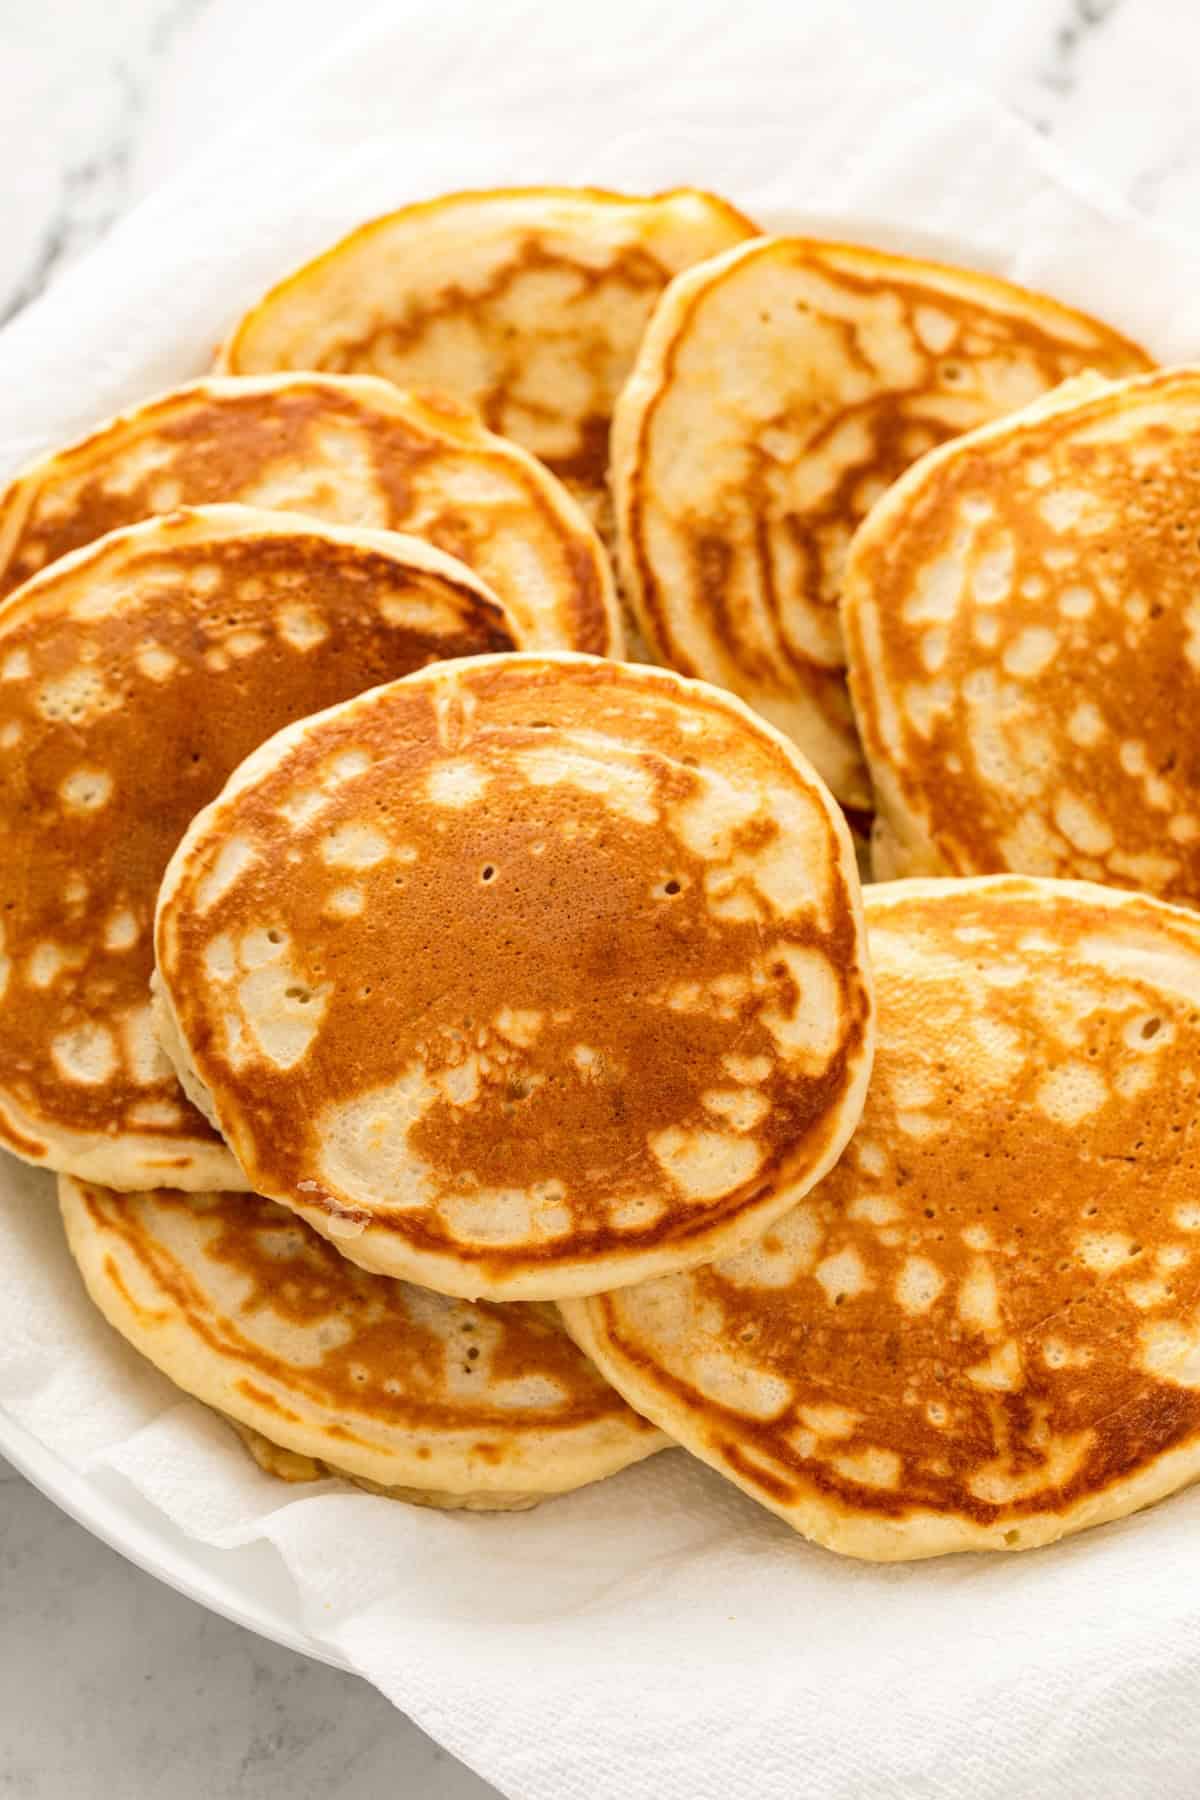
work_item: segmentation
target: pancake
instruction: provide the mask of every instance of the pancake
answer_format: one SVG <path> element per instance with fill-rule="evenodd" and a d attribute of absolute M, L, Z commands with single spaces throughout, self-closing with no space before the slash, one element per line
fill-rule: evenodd
<path fill-rule="evenodd" d="M 357 1269 L 292 1214 L 264 1199 L 243 1193 L 188 1194 L 164 1190 L 125 1195 L 63 1177 L 60 1202 L 69 1245 L 92 1299 L 113 1326 L 182 1389 L 227 1415 L 267 1471 L 295 1481 L 337 1473 L 397 1498 L 471 1510 L 512 1509 L 608 1475 L 666 1446 L 666 1438 L 626 1406 L 541 1308 L 458 1302 Z"/>
<path fill-rule="evenodd" d="M 873 854 L 876 875 L 1013 872 L 1095 880 L 1147 890 L 1171 901 L 1200 905 L 1200 538 L 1200 370 L 1184 368 L 1117 384 L 1072 384 L 1039 406 L 942 449 L 909 473 L 872 513 L 856 539 L 848 569 L 844 605 L 853 692 L 879 803 Z"/>
<path fill-rule="evenodd" d="M 747 1240 L 794 1202 L 837 1156 L 860 1112 L 872 1049 L 870 989 L 853 852 L 837 807 L 794 748 L 731 697 L 652 668 L 565 655 L 475 659 L 422 672 L 285 731 L 251 757 L 188 832 L 164 877 L 155 927 L 161 1040 L 220 1126 L 252 1187 L 292 1207 L 362 1265 L 467 1298 L 544 1299 L 605 1288 L 699 1261 Z M 327 770 L 354 770 L 333 789 Z"/>
<path fill-rule="evenodd" d="M 608 524 L 608 436 L 612 409 L 659 293 L 679 270 L 755 235 L 757 228 L 723 199 L 685 188 L 651 197 L 630 197 L 588 188 L 535 187 L 454 194 L 402 209 L 364 225 L 273 288 L 234 328 L 219 355 L 222 369 L 238 374 L 305 368 L 382 375 L 404 386 L 435 386 L 472 404 L 489 427 L 537 455 L 568 485 L 600 528 Z"/>
<path fill-rule="evenodd" d="M 506 606 L 527 647 L 621 655 L 624 640 L 607 554 L 572 499 L 533 457 L 486 431 L 469 409 L 446 397 L 405 393 L 380 379 L 282 374 L 245 380 L 211 378 L 174 389 L 110 421 L 83 439 L 28 466 L 0 497 L 0 596 L 54 560 L 111 530 L 181 506 L 230 501 L 309 515 L 335 523 L 412 533 L 429 540 L 476 571 Z"/>
<path fill-rule="evenodd" d="M 876 1561 L 917 1558 L 963 1549 L 1026 1549 L 1146 1506 L 1200 1475 L 1200 919 L 1150 898 L 1085 884 L 999 877 L 881 884 L 865 893 L 879 1010 L 876 1066 L 859 1129 L 833 1173 L 746 1252 L 703 1269 L 563 1306 L 568 1329 L 632 1404 L 798 1530 L 827 1548 Z"/>
<path fill-rule="evenodd" d="M 470 571 L 415 538 L 342 529 L 237 506 L 181 512 L 116 532 L 54 564 L 0 606 L 0 1143 L 25 1159 L 119 1186 L 244 1186 L 242 1173 L 205 1120 L 186 1102 L 150 1028 L 148 984 L 153 965 L 151 925 L 160 876 L 185 827 L 251 749 L 291 720 L 444 656 L 496 651 L 517 641 L 501 606 Z"/>
<path fill-rule="evenodd" d="M 1121 376 L 1149 367 L 1147 355 L 1100 322 L 992 277 L 852 246 L 778 237 L 743 246 L 677 277 L 662 296 L 615 414 L 612 451 L 622 589 L 655 655 L 672 666 L 729 687 L 795 739 L 844 805 L 868 810 L 871 794 L 847 695 L 837 608 L 847 546 L 863 514 L 910 462 L 947 438 L 1019 407 L 1083 368 Z"/>

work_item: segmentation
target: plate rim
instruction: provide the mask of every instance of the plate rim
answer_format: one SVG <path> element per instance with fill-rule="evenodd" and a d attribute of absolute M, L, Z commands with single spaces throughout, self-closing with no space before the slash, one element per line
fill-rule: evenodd
<path fill-rule="evenodd" d="M 340 1671 L 353 1674 L 353 1667 L 334 1647 L 324 1644 L 266 1603 L 247 1595 L 245 1583 L 237 1579 L 222 1585 L 216 1575 L 192 1561 L 195 1545 L 166 1515 L 155 1509 L 156 1525 L 152 1527 L 103 1491 L 85 1471 L 77 1470 L 50 1449 L 4 1407 L 0 1405 L 0 1454 L 36 1489 L 89 1534 L 131 1564 L 195 1604 L 268 1641 Z"/>

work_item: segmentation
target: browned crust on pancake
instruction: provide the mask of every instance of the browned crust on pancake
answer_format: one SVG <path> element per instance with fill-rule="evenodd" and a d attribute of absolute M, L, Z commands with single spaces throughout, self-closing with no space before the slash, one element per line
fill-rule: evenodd
<path fill-rule="evenodd" d="M 866 892 L 878 985 L 879 1039 L 871 1092 L 856 1136 L 833 1172 L 760 1243 L 773 1283 L 739 1257 L 651 1286 L 565 1305 L 568 1328 L 636 1405 L 789 1522 L 827 1547 L 877 1559 L 931 1555 L 958 1548 L 1028 1548 L 1158 1499 L 1200 1473 L 1200 1380 L 1195 1373 L 1200 1304 L 1200 932 L 1192 916 L 1149 899 L 1086 886 L 1003 879 L 965 883 L 895 883 Z M 745 1366 L 783 1383 L 762 1416 L 712 1396 L 666 1366 L 662 1340 L 631 1311 L 643 1293 L 667 1317 L 671 1295 L 686 1293 L 686 1305 Z M 1105 976 L 1090 945 L 1107 937 L 1128 946 L 1129 966 Z M 1154 1363 L 1153 1333 L 1179 1324 L 1178 1364 Z M 1136 963 L 1144 952 L 1149 970 L 1167 954 L 1185 958 L 1177 986 Z M 1153 1063 L 1154 1102 L 1117 1090 Z M 976 1086 L 992 1053 L 991 1088 Z"/>
<path fill-rule="evenodd" d="M 732 238 L 756 236 L 759 228 L 725 200 L 704 190 L 676 188 L 644 197 L 592 187 L 532 186 L 456 192 L 407 206 L 363 224 L 273 286 L 235 326 L 219 351 L 218 367 L 235 374 L 250 371 L 245 342 L 260 316 L 306 285 L 314 274 L 357 252 L 400 220 L 416 222 L 468 204 L 487 206 L 522 200 L 579 201 L 600 207 L 653 207 L 696 195 L 728 229 Z M 560 269 L 562 258 L 547 256 L 538 243 L 536 224 L 522 227 L 515 259 L 502 267 L 488 286 L 466 295 L 452 285 L 443 290 L 436 305 L 413 318 L 386 317 L 367 338 L 339 345 L 338 369 L 369 367 L 372 348 L 381 334 L 401 343 L 420 337 L 431 318 L 476 317 L 481 305 L 504 295 L 516 275 L 541 268 Z M 570 452 L 543 454 L 543 460 L 589 508 L 601 528 L 607 523 L 607 482 L 610 406 L 580 420 L 577 441 Z M 657 295 L 676 270 L 665 266 L 645 247 L 635 245 L 597 271 L 572 263 L 585 293 L 599 283 L 616 279 L 633 290 Z M 475 400 L 489 428 L 522 441 L 522 432 L 514 426 L 509 402 L 526 403 L 511 393 L 508 379 L 493 381 Z M 598 366 L 592 371 L 598 387 L 611 387 L 610 373 Z"/>
<path fill-rule="evenodd" d="M 974 403 L 975 415 L 952 425 L 937 417 L 936 406 L 971 406 L 961 375 L 973 360 L 970 348 L 935 353 L 912 328 L 910 349 L 925 360 L 923 381 L 869 392 L 856 402 L 820 389 L 818 370 L 807 409 L 784 404 L 777 417 L 758 422 L 736 493 L 723 502 L 738 519 L 754 518 L 755 577 L 772 626 L 770 654 L 752 644 L 754 608 L 732 589 L 728 515 L 698 513 L 692 522 L 690 619 L 703 618 L 714 653 L 694 654 L 675 625 L 671 601 L 647 546 L 646 511 L 657 503 L 648 486 L 651 443 L 660 412 L 681 377 L 677 366 L 699 315 L 719 289 L 735 285 L 750 265 L 789 260 L 834 285 L 851 301 L 897 296 L 910 322 L 924 304 L 953 321 L 958 345 L 983 331 L 991 354 L 1002 344 L 1038 366 L 1043 390 L 1085 367 L 1122 375 L 1152 366 L 1144 350 L 1098 320 L 999 278 L 858 246 L 800 238 L 763 238 L 682 273 L 665 293 L 617 412 L 614 455 L 622 588 L 656 657 L 690 675 L 725 682 L 748 698 L 804 694 L 835 736 L 853 745 L 855 733 L 837 624 L 836 545 L 845 545 L 866 511 L 861 496 L 865 483 L 890 484 L 917 457 L 959 431 L 994 417 L 998 408 L 981 396 Z M 870 453 L 850 459 L 830 496 L 819 505 L 800 505 L 780 516 L 768 477 L 781 480 L 780 464 L 763 446 L 769 434 L 805 430 L 805 455 L 852 423 L 870 434 Z M 878 373 L 860 345 L 858 324 L 831 311 L 821 314 L 821 327 L 837 334 L 848 362 L 870 380 Z M 822 656 L 791 641 L 785 620 L 785 603 L 799 600 L 827 639 Z M 860 810 L 870 805 L 870 786 L 862 766 L 833 783 L 839 799 Z M 777 534 L 803 569 L 798 586 L 777 565 Z M 747 318 L 744 337 L 729 343 L 730 366 L 756 338 L 756 320 Z M 1088 333 L 1088 344 L 1075 344 L 1049 328 L 1052 318 Z M 928 283 L 940 277 L 977 286 L 973 296 L 950 293 Z M 1003 309 L 1032 304 L 1044 316 L 1039 324 Z M 815 746 L 799 738 L 830 780 Z"/>
<path fill-rule="evenodd" d="M 68 1240 L 92 1298 L 112 1324 L 179 1386 L 225 1414 L 264 1465 L 285 1479 L 310 1480 L 331 1472 L 394 1496 L 434 1505 L 497 1507 L 524 1503 L 625 1466 L 665 1446 L 663 1435 L 626 1405 L 567 1336 L 556 1315 L 531 1305 L 449 1302 L 357 1268 L 294 1215 L 255 1194 L 121 1193 L 71 1180 L 62 1183 L 61 1202 Z M 554 1393 L 548 1404 L 513 1400 L 509 1385 L 526 1380 Z M 295 1333 L 297 1353 L 267 1348 L 263 1339 L 274 1330 L 283 1344 Z M 219 1299 L 216 1281 L 230 1279 L 233 1305 Z M 212 1228 L 199 1252 L 195 1219 Z M 257 1435 L 270 1446 L 267 1462 L 250 1440 Z M 331 1336 L 323 1351 L 312 1339 L 325 1328 Z M 456 1472 L 458 1486 L 446 1486 L 448 1468 Z"/>
<path fill-rule="evenodd" d="M 1184 369 L 1072 393 L 946 447 L 916 468 L 882 501 L 856 539 L 843 606 L 854 695 L 881 808 L 876 874 L 1027 872 L 1145 889 L 1175 903 L 1200 903 L 1200 763 L 1194 723 L 1200 704 L 1200 637 L 1193 599 L 1200 582 L 1200 548 L 1193 525 L 1200 509 L 1200 372 Z M 963 581 L 934 620 L 916 587 L 945 558 L 960 566 Z M 981 592 L 1000 560 L 1004 592 Z M 1077 505 L 1078 527 L 1055 509 Z M 930 671 L 932 632 L 941 661 Z"/>
<path fill-rule="evenodd" d="M 244 756 L 279 726 L 436 657 L 513 646 L 502 608 L 465 571 L 433 572 L 436 553 L 402 538 L 352 540 L 318 525 L 227 509 L 178 515 L 108 537 L 28 583 L 0 609 L 0 741 L 17 734 L 0 759 L 0 820 L 7 844 L 0 875 L 0 1140 L 25 1159 L 97 1174 L 129 1144 L 138 1166 L 107 1177 L 143 1187 L 171 1177 L 186 1187 L 218 1158 L 232 1185 L 238 1174 L 209 1124 L 186 1102 L 154 1046 L 145 1011 L 153 962 L 151 928 L 159 879 L 183 829 Z M 448 636 L 405 616 L 405 606 L 440 600 L 457 626 Z M 54 1059 L 60 1044 L 69 1060 L 95 1050 L 99 1079 L 68 1077 Z M 120 599 L 108 615 L 80 618 L 75 610 L 117 583 Z M 320 638 L 319 646 L 287 637 L 292 612 Z M 67 805 L 63 788 L 82 778 L 87 804 Z"/>
<path fill-rule="evenodd" d="M 193 1065 L 251 1182 L 336 1236 L 345 1255 L 451 1292 L 542 1297 L 693 1260 L 779 1211 L 837 1153 L 869 1061 L 870 1003 L 852 853 L 842 822 L 787 743 L 729 697 L 661 672 L 583 659 L 523 657 L 465 663 L 453 682 L 409 680 L 272 748 L 191 832 L 164 886 L 157 922 L 158 967 Z M 747 768 L 805 814 L 822 840 L 818 906 L 796 884 L 786 907 L 753 904 L 742 918 L 721 916 L 705 878 L 724 866 L 668 835 L 661 822 L 707 793 L 694 764 Z M 263 930 L 276 919 L 291 981 L 324 1008 L 302 1063 L 279 1069 L 262 1054 L 229 1059 L 206 951 L 215 941 L 237 943 L 252 921 Z M 407 1192 L 374 1206 L 328 1172 L 331 1121 L 392 1081 L 442 1082 L 483 1056 L 475 1099 L 427 1098 L 405 1142 L 428 1166 L 429 1199 L 415 1206 Z M 699 1091 L 730 1086 L 723 1057 L 760 1058 L 751 1172 L 702 1201 L 678 1191 L 650 1149 L 661 1134 L 707 1122 Z M 623 815 L 582 786 L 531 782 L 526 762 L 585 731 L 630 734 L 625 753 L 651 801 L 645 816 Z M 291 840 L 314 880 L 302 888 L 264 847 L 276 838 L 287 794 L 310 790 L 331 758 L 352 750 L 376 757 L 342 809 Z M 511 1245 L 477 1243 L 447 1225 L 443 1207 L 510 1188 L 555 1199 L 564 1219 L 542 1242 L 521 1233 Z M 333 923 L 316 841 L 348 818 L 377 821 L 406 847 L 400 868 L 389 855 L 350 876 L 362 909 Z M 832 984 L 832 1048 L 812 1065 L 777 1050 L 762 1013 L 791 1018 L 804 999 L 788 958 L 813 956 Z M 478 805 L 444 808 L 417 799 L 444 764 L 463 760 L 485 780 Z M 253 864 L 203 910 L 196 900 L 216 859 L 232 840 L 256 847 Z M 757 795 L 733 857 L 789 843 Z M 693 738 L 679 730 L 681 704 L 698 727 Z M 709 1006 L 698 998 L 710 980 L 719 982 Z"/>
<path fill-rule="evenodd" d="M 296 467 L 309 461 L 312 515 L 333 522 L 415 532 L 479 572 L 515 610 L 534 602 L 525 582 L 510 578 L 488 533 L 495 497 L 481 513 L 448 497 L 432 511 L 422 484 L 444 464 L 451 480 L 465 470 L 487 476 L 507 489 L 507 530 L 525 507 L 547 583 L 565 600 L 562 621 L 547 619 L 544 644 L 604 655 L 622 653 L 620 618 L 606 554 L 583 514 L 535 458 L 486 430 L 474 412 L 448 395 L 402 391 L 371 376 L 341 377 L 302 372 L 283 376 L 210 378 L 173 389 L 107 422 L 80 440 L 32 464 L 0 494 L 0 598 L 63 555 L 117 528 L 185 506 L 248 499 L 284 465 L 294 484 Z M 321 429 L 351 433 L 369 463 L 369 492 L 363 493 L 359 469 L 342 474 L 321 446 Z M 151 441 L 157 454 L 140 475 L 124 467 Z M 305 514 L 311 509 L 289 491 L 287 508 Z M 549 642 L 549 628 L 556 623 L 559 637 Z"/>

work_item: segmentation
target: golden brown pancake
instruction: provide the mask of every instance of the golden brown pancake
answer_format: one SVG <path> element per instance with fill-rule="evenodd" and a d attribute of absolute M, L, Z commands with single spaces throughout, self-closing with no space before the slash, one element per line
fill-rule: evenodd
<path fill-rule="evenodd" d="M 155 931 L 163 1042 L 220 1125 L 251 1186 L 294 1208 L 362 1265 L 468 1297 L 542 1299 L 599 1289 L 698 1261 L 747 1240 L 800 1196 L 836 1157 L 857 1120 L 870 1063 L 871 1005 L 854 856 L 838 808 L 793 746 L 729 696 L 661 670 L 574 656 L 521 656 L 433 668 L 288 729 L 248 760 L 186 835 L 164 878 Z"/>
<path fill-rule="evenodd" d="M 515 643 L 515 628 L 477 576 L 423 542 L 395 534 L 355 532 L 239 506 L 180 512 L 114 533 L 62 560 L 6 600 L 0 614 L 0 1142 L 26 1159 L 124 1187 L 242 1185 L 245 1178 L 208 1124 L 184 1099 L 150 1025 L 151 922 L 161 874 L 186 825 L 247 753 L 283 724 L 440 657 L 498 650 Z"/>
<path fill-rule="evenodd" d="M 263 1467 L 292 1481 L 338 1473 L 384 1494 L 425 1504 L 483 1510 L 518 1508 L 615 1472 L 665 1446 L 667 1440 L 621 1401 L 542 1308 L 457 1301 L 359 1270 L 291 1213 L 253 1194 L 156 1191 L 124 1195 L 64 1176 L 60 1181 L 60 1201 L 68 1242 L 92 1299 L 112 1325 L 181 1388 L 227 1415 Z"/>
<path fill-rule="evenodd" d="M 83 439 L 30 465 L 0 494 L 0 596 L 54 560 L 111 530 L 186 505 L 235 502 L 318 517 L 334 523 L 407 532 L 427 539 L 473 568 L 501 599 L 527 647 L 621 655 L 624 641 L 607 554 L 573 500 L 535 458 L 488 432 L 470 410 L 446 396 L 406 393 L 376 378 L 289 374 L 248 379 L 210 378 L 172 390 L 110 421 Z"/>
<path fill-rule="evenodd" d="M 613 404 L 630 369 L 646 322 L 663 287 L 679 270 L 755 235 L 757 228 L 723 199 L 691 188 L 638 198 L 589 188 L 536 187 L 455 194 L 413 205 L 364 225 L 273 288 L 235 327 L 221 352 L 220 367 L 236 374 L 307 368 L 385 376 L 403 386 L 437 387 L 472 404 L 490 428 L 532 451 L 569 486 L 599 527 L 608 523 L 608 436 Z"/>
<path fill-rule="evenodd" d="M 1200 901 L 1200 370 L 1177 369 L 1119 384 L 1075 383 L 1029 411 L 944 448 L 908 474 L 863 524 L 850 559 L 844 603 L 852 689 L 879 802 L 873 862 L 877 876 L 1014 871 L 1126 884 L 1190 905 Z"/>
<path fill-rule="evenodd" d="M 699 1270 L 563 1306 L 569 1330 L 634 1406 L 808 1537 L 832 1549 L 877 1561 L 1039 1545 L 1161 1499 L 1200 1472 L 1200 919 L 1150 898 L 1084 884 L 1004 877 L 966 881 L 908 881 L 868 888 L 865 901 L 880 1010 L 875 1071 L 858 1132 L 832 1174 L 748 1250 Z"/>
<path fill-rule="evenodd" d="M 796 740 L 848 808 L 869 809 L 871 794 L 848 700 L 837 608 L 848 544 L 860 519 L 907 465 L 943 440 L 1021 406 L 1083 368 L 1120 376 L 1150 367 L 1147 355 L 1101 322 L 993 277 L 847 245 L 779 237 L 741 246 L 675 278 L 660 301 L 614 416 L 613 467 L 622 588 L 654 653 L 674 667 L 730 687 Z"/>

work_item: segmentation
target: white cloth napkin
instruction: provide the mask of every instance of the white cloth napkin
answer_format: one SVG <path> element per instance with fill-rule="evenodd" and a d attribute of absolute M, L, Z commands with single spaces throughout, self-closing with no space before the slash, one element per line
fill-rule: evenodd
<path fill-rule="evenodd" d="M 296 1491 L 260 1475 L 223 1427 L 157 1377 L 90 1312 L 63 1247 L 48 1180 L 0 1157 L 0 1405 L 61 1457 L 105 1482 L 124 1480 L 205 1545 L 274 1544 L 296 1583 L 307 1626 L 465 1761 L 519 1800 L 873 1800 L 877 1796 L 1195 1796 L 1200 1755 L 1200 1491 L 1051 1551 L 884 1569 L 852 1565 L 811 1547 L 680 1452 L 530 1513 L 484 1518 L 391 1506 L 331 1483 Z M 735 0 L 692 0 L 687 8 L 608 0 L 582 17 L 574 8 L 419 0 L 400 15 L 391 6 L 141 208 L 0 338 L 0 469 L 203 365 L 236 311 L 287 266 L 371 212 L 448 187 L 550 179 L 645 189 L 687 181 L 717 186 L 760 217 L 956 256 L 1028 281 L 1108 316 L 1167 360 L 1200 356 L 1200 251 L 1126 214 L 1062 166 L 1050 148 L 977 94 L 935 85 L 876 58 L 834 18 Z"/>

